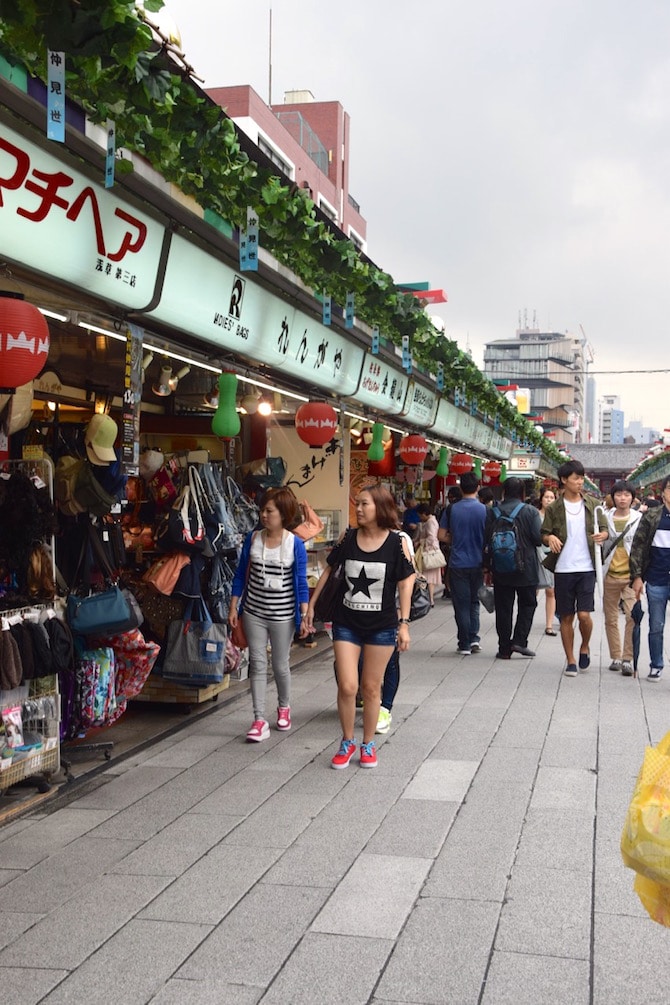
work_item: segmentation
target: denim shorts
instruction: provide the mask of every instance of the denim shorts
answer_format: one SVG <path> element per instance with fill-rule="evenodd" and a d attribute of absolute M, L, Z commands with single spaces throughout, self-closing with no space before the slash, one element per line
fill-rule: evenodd
<path fill-rule="evenodd" d="M 369 631 L 363 631 L 351 628 L 334 622 L 333 627 L 333 641 L 349 642 L 361 647 L 365 645 L 390 646 L 395 647 L 397 643 L 397 627 L 392 627 Z"/>

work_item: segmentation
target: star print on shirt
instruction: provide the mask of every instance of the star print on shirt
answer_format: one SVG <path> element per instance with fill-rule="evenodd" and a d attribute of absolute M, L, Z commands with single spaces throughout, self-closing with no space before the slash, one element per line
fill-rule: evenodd
<path fill-rule="evenodd" d="M 347 577 L 351 587 L 351 596 L 354 597 L 356 593 L 363 593 L 369 598 L 371 597 L 370 588 L 371 585 L 379 581 L 378 579 L 368 578 L 365 567 L 362 566 L 358 576 L 354 578 Z"/>

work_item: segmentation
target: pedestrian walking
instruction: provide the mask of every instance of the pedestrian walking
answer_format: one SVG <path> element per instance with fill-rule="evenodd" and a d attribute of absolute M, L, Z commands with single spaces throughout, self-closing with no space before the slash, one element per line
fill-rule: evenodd
<path fill-rule="evenodd" d="M 556 604 L 553 574 L 545 569 L 543 574 L 549 584 L 542 588 L 545 595 L 545 635 L 555 637 L 557 633 L 554 628 L 554 618 L 556 611 Z M 536 504 L 540 514 L 541 522 L 543 521 L 548 507 L 555 501 L 556 497 L 554 490 L 548 486 L 544 486 L 539 493 Z M 549 547 L 541 543 L 540 548 L 541 562 L 549 553 Z"/>
<path fill-rule="evenodd" d="M 667 604 L 670 597 L 670 476 L 666 476 L 661 485 L 661 504 L 647 509 L 637 526 L 630 553 L 631 586 L 638 601 L 646 585 L 647 602 L 649 617 L 649 636 L 650 670 L 647 679 L 655 683 L 661 679 L 663 668 L 663 639 Z"/>
<path fill-rule="evenodd" d="M 442 576 L 442 570 L 446 563 L 440 547 L 438 536 L 439 527 L 436 519 L 427 503 L 422 503 L 417 508 L 420 522 L 419 531 L 419 537 L 421 564 L 420 570 L 428 583 L 431 609 L 434 605 L 434 595 L 435 587 L 440 585 Z"/>
<path fill-rule="evenodd" d="M 450 543 L 450 519 L 453 506 L 462 499 L 463 495 L 461 488 L 458 486 L 450 486 L 447 492 L 447 502 L 440 515 L 438 526 L 438 540 L 446 561 L 446 565 L 443 570 L 442 579 L 444 586 L 444 590 L 442 595 L 442 599 L 451 600 L 451 594 L 449 577 Z"/>
<path fill-rule="evenodd" d="M 590 664 L 590 640 L 593 628 L 592 613 L 595 607 L 594 596 L 596 579 L 595 566 L 595 546 L 609 537 L 606 518 L 602 512 L 598 516 L 599 531 L 594 534 L 596 500 L 583 494 L 584 468 L 580 461 L 568 460 L 558 468 L 559 483 L 562 490 L 560 497 L 547 508 L 542 527 L 542 539 L 551 551 L 543 563 L 555 576 L 556 609 L 560 620 L 561 637 L 566 658 L 565 676 L 576 677 L 579 669 L 586 670 Z M 577 663 L 574 652 L 575 636 L 574 622 L 576 612 L 581 640 Z"/>
<path fill-rule="evenodd" d="M 486 563 L 491 569 L 493 581 L 496 627 L 498 638 L 497 659 L 510 659 L 514 652 L 527 657 L 534 657 L 536 653 L 527 646 L 537 602 L 537 587 L 539 576 L 539 562 L 537 549 L 541 543 L 541 520 L 538 510 L 525 502 L 525 483 L 521 478 L 511 477 L 504 482 L 503 500 L 488 511 L 486 529 L 487 558 Z M 513 571 L 500 571 L 496 566 L 496 555 L 491 552 L 495 529 L 500 525 L 506 525 L 515 539 L 515 554 L 509 557 L 509 564 L 517 566 Z M 517 616 L 513 627 L 513 619 L 515 600 L 517 605 Z"/>
<path fill-rule="evenodd" d="M 631 614 L 637 597 L 631 585 L 630 563 L 629 558 L 634 536 L 642 515 L 631 507 L 636 493 L 635 486 L 624 480 L 618 480 L 611 489 L 614 506 L 605 512 L 610 536 L 603 549 L 608 548 L 603 560 L 604 583 L 603 590 L 603 604 L 606 634 L 611 663 L 609 669 L 627 676 L 633 676 L 633 645 L 634 621 Z M 619 627 L 619 614 L 621 606 L 625 619 L 623 646 Z"/>
<path fill-rule="evenodd" d="M 458 644 L 457 652 L 462 656 L 481 651 L 480 636 L 480 612 L 478 592 L 483 583 L 483 558 L 484 536 L 487 508 L 477 499 L 478 479 L 472 471 L 462 475 L 460 482 L 463 498 L 451 508 L 449 525 L 450 561 L 450 586 L 457 628 Z"/>
<path fill-rule="evenodd" d="M 305 618 L 309 599 L 306 550 L 303 541 L 286 528 L 297 525 L 301 516 L 298 500 L 288 487 L 269 489 L 261 502 L 260 515 L 262 530 L 250 532 L 245 539 L 233 582 L 228 621 L 231 628 L 235 627 L 241 614 L 249 648 L 249 676 L 253 708 L 253 722 L 245 738 L 250 742 L 261 742 L 270 736 L 270 728 L 266 713 L 266 700 L 268 669 L 268 643 L 271 648 L 271 662 L 278 695 L 277 730 L 288 731 L 291 727 L 290 688 L 291 684 L 289 658 L 291 645 L 296 629 L 302 639 L 309 634 Z"/>
<path fill-rule="evenodd" d="M 379 718 L 382 678 L 396 645 L 401 653 L 410 646 L 409 620 L 412 591 L 415 575 L 408 548 L 396 531 L 399 523 L 396 504 L 390 492 L 377 484 L 362 488 L 356 499 L 357 530 L 344 537 L 328 555 L 328 567 L 321 575 L 309 603 L 306 620 L 308 630 L 313 626 L 314 606 L 334 566 L 344 564 L 344 588 L 333 617 L 333 638 L 338 689 L 338 710 L 342 731 L 341 746 L 331 762 L 333 768 L 342 769 L 348 766 L 356 750 L 354 734 L 356 693 L 358 689 L 358 661 L 362 651 L 363 663 L 360 684 L 363 701 L 363 741 L 360 747 L 360 766 L 370 768 L 378 766 L 374 737 Z"/>

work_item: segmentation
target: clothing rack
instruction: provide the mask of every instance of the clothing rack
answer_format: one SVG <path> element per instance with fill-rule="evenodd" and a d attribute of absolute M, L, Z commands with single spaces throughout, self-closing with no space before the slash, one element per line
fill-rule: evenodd
<path fill-rule="evenodd" d="M 37 478 L 48 488 L 50 500 L 54 501 L 54 464 L 49 456 L 45 455 L 42 459 L 33 459 L 5 460 L 0 463 L 0 477 L 11 475 L 14 471 L 24 473 L 37 485 Z M 51 561 L 53 581 L 56 582 L 57 576 L 55 550 L 55 538 L 53 534 L 47 542 L 43 542 L 47 547 Z M 41 487 L 38 483 L 37 487 Z"/>

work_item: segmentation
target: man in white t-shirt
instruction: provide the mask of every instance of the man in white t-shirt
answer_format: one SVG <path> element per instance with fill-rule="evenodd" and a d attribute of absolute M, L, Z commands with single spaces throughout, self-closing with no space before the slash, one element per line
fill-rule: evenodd
<path fill-rule="evenodd" d="M 565 676 L 576 677 L 579 669 L 586 670 L 590 664 L 590 641 L 593 625 L 591 614 L 594 610 L 595 574 L 595 546 L 608 538 L 607 520 L 602 512 L 598 514 L 598 532 L 594 533 L 595 522 L 594 515 L 597 500 L 583 495 L 584 475 L 583 464 L 572 459 L 559 467 L 558 474 L 562 494 L 547 510 L 542 528 L 542 542 L 551 549 L 543 564 L 555 575 L 556 612 L 560 620 L 561 637 L 567 662 Z M 574 622 L 576 612 L 581 638 L 578 663 L 575 659 L 574 645 L 575 639 Z"/>

